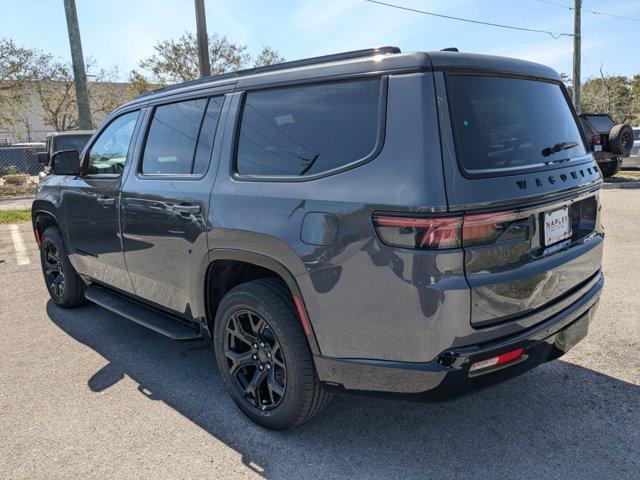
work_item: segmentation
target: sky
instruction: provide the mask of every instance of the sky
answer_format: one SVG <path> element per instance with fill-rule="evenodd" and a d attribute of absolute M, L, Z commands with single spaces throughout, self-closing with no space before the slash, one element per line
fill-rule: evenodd
<path fill-rule="evenodd" d="M 460 51 L 508 56 L 544 63 L 563 73 L 572 74 L 572 37 L 553 38 L 546 34 L 509 30 L 438 18 L 400 10 L 360 0 L 303 0 L 293 1 L 205 0 L 208 32 L 227 36 L 232 41 L 246 44 L 253 53 L 268 45 L 276 49 L 288 60 L 384 45 L 397 45 L 404 51 L 427 51 L 456 46 Z M 117 67 L 123 80 L 142 58 L 152 55 L 154 45 L 158 40 L 178 37 L 186 30 L 195 31 L 194 0 L 76 0 L 85 57 L 92 57 L 101 68 Z M 573 11 L 538 0 L 385 0 L 386 2 L 436 13 L 561 33 L 573 33 Z M 582 11 L 582 78 L 598 76 L 602 66 L 604 73 L 630 76 L 640 72 L 640 22 L 606 17 Z M 70 62 L 69 46 L 62 0 L 2 0 L 0 19 L 0 38 L 9 37 L 20 45 L 38 48 Z M 640 19 L 640 0 L 583 0 L 583 10 L 593 10 Z M 558 4 L 573 5 L 573 0 L 552 0 Z"/>

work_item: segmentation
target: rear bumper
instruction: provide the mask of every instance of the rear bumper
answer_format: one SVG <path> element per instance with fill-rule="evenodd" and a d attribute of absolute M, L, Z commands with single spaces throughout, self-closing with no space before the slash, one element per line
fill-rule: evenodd
<path fill-rule="evenodd" d="M 361 359 L 339 359 L 316 355 L 315 362 L 320 380 L 328 389 L 367 392 L 382 392 L 393 394 L 416 394 L 424 398 L 438 399 L 455 395 L 512 377 L 547 361 L 559 358 L 579 342 L 587 333 L 589 324 L 594 316 L 605 279 L 601 276 L 591 289 L 572 305 L 532 327 L 516 334 L 480 344 L 445 350 L 431 362 L 417 363 Z M 472 364 L 519 348 L 524 348 L 524 354 L 518 359 L 494 369 L 468 374 Z"/>

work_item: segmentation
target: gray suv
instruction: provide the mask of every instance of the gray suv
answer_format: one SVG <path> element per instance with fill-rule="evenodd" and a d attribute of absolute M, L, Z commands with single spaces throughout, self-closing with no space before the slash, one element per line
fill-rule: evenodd
<path fill-rule="evenodd" d="M 279 64 L 174 85 L 137 98 L 110 115 L 82 151 L 57 152 L 51 161 L 55 174 L 40 185 L 33 207 L 33 224 L 47 287 L 56 306 L 75 307 L 90 301 L 178 341 L 211 337 L 218 368 L 233 400 L 248 417 L 267 428 L 282 429 L 298 425 L 316 415 L 328 402 L 331 392 L 383 393 L 438 399 L 507 378 L 562 355 L 585 336 L 603 286 L 601 263 L 604 237 L 599 199 L 602 177 L 586 143 L 559 75 L 545 66 L 518 60 L 448 51 L 403 53 L 393 46 Z"/>

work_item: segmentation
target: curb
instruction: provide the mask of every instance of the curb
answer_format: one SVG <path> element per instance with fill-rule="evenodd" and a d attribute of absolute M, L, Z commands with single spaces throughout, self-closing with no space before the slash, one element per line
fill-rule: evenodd
<path fill-rule="evenodd" d="M 0 199 L 0 204 L 5 202 L 16 201 L 24 200 L 25 201 L 29 200 L 33 201 L 37 197 L 33 196 L 20 196 L 16 197 L 5 197 Z"/>
<path fill-rule="evenodd" d="M 604 189 L 636 189 L 640 188 L 640 181 L 631 181 L 631 182 L 609 183 L 604 183 L 602 187 Z"/>

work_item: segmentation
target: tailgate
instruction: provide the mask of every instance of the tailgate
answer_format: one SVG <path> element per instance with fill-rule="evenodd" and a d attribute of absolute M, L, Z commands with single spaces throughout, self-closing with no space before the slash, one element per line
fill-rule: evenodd
<path fill-rule="evenodd" d="M 479 75 L 463 72 L 444 72 L 435 75 L 437 92 L 440 99 L 439 117 L 447 199 L 450 212 L 464 214 L 462 233 L 465 274 L 471 290 L 471 324 L 478 326 L 513 320 L 552 305 L 562 305 L 598 274 L 601 266 L 603 235 L 600 219 L 599 190 L 603 178 L 586 144 L 562 83 L 554 80 L 541 81 L 494 75 Z"/>
<path fill-rule="evenodd" d="M 499 238 L 490 244 L 465 247 L 465 274 L 471 289 L 471 323 L 478 326 L 515 319 L 560 301 L 578 290 L 598 274 L 601 266 L 603 238 L 600 226 L 598 193 L 594 192 L 566 200 L 518 209 L 515 214 L 503 228 Z M 562 225 L 568 219 L 568 225 Z"/>

